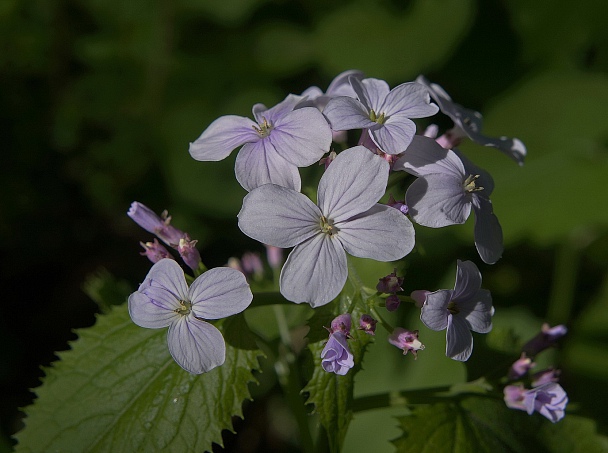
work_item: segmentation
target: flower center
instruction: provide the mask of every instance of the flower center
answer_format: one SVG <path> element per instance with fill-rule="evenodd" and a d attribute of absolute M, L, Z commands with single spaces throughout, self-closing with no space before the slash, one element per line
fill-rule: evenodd
<path fill-rule="evenodd" d="M 479 186 L 478 188 L 476 185 L 476 180 L 481 176 L 479 175 L 469 175 L 464 182 L 463 185 L 465 192 L 470 193 L 479 191 L 484 190 L 484 187 Z"/>
<path fill-rule="evenodd" d="M 371 108 L 369 116 L 370 120 L 375 122 L 381 125 L 384 124 L 387 119 L 384 113 L 382 113 L 378 116 L 375 111 Z"/>
<path fill-rule="evenodd" d="M 175 312 L 183 316 L 190 314 L 192 306 L 191 302 L 184 300 L 179 300 L 180 306 L 182 307 L 174 309 L 174 313 Z"/>
<path fill-rule="evenodd" d="M 263 117 L 263 122 L 257 128 L 254 124 L 252 127 L 258 134 L 260 138 L 264 138 L 268 136 L 273 128 L 272 124 L 269 123 L 265 117 Z"/>
<path fill-rule="evenodd" d="M 459 310 L 455 302 L 454 301 L 450 301 L 448 304 L 447 309 L 452 315 L 455 315 L 459 313 Z"/>
<path fill-rule="evenodd" d="M 321 231 L 331 236 L 335 235 L 338 231 L 337 227 L 334 226 L 334 224 L 333 220 L 329 219 L 328 220 L 325 216 L 321 216 L 320 223 Z"/>

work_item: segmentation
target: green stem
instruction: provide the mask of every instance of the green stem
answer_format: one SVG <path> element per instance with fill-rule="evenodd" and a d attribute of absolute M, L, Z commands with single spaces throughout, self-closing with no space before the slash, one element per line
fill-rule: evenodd
<path fill-rule="evenodd" d="M 374 306 L 370 306 L 370 311 L 374 318 L 386 329 L 389 334 L 393 332 L 394 328 L 383 318 Z"/>

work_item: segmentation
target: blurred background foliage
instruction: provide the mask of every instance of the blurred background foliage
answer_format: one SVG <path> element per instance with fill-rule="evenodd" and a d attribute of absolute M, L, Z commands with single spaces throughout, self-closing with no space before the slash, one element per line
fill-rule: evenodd
<path fill-rule="evenodd" d="M 18 409 L 34 399 L 29 389 L 39 384 L 39 365 L 52 363 L 54 350 L 66 349 L 73 328 L 92 325 L 98 307 L 91 298 L 103 290 L 90 275 L 115 276 L 122 295 L 141 281 L 150 264 L 139 254 L 138 240 L 152 240 L 125 215 L 131 201 L 139 200 L 157 211 L 169 209 L 176 225 L 197 239 L 206 265 L 217 266 L 247 250 L 263 250 L 237 230 L 236 219 L 244 192 L 233 178 L 234 155 L 220 163 L 199 163 L 189 157 L 188 146 L 214 118 L 224 114 L 248 115 L 256 101 L 272 106 L 290 93 L 299 93 L 312 84 L 324 89 L 337 72 L 357 68 L 394 86 L 422 74 L 444 87 L 458 103 L 483 112 L 487 134 L 515 136 L 526 142 L 529 154 L 523 169 L 491 149 L 468 144 L 461 148 L 480 166 L 490 171 L 497 185 L 492 199 L 505 233 L 506 252 L 495 266 L 481 266 L 486 288 L 492 290 L 497 309 L 494 332 L 485 339 L 476 335 L 476 353 L 466 368 L 443 357 L 443 336 L 424 330 L 426 350 L 415 364 L 395 349 L 375 344 L 357 380 L 359 395 L 400 388 L 412 388 L 458 382 L 493 364 L 495 355 L 509 353 L 505 337 L 525 341 L 544 322 L 568 324 L 571 332 L 553 358 L 563 370 L 563 385 L 570 394 L 571 410 L 596 418 L 602 433 L 608 433 L 608 243 L 608 50 L 608 3 L 591 0 L 576 3 L 514 0 L 342 0 L 331 2 L 316 0 L 138 0 L 127 2 L 116 0 L 3 0 L 0 4 L 0 141 L 2 145 L 0 225 L 2 303 L 0 307 L 0 451 L 11 449 L 10 435 L 22 427 Z M 471 223 L 443 230 L 417 229 L 419 247 L 406 261 L 406 290 L 451 288 L 456 258 L 478 260 L 473 246 Z M 259 448 L 286 450 L 294 437 L 276 390 L 246 408 L 246 421 L 237 423 L 238 436 L 227 435 L 227 445 L 246 452 Z M 394 410 L 356 414 L 346 447 L 391 448 L 386 440 L 398 436 Z M 415 313 L 400 322 L 418 326 Z M 259 390 L 273 389 L 271 377 Z"/>

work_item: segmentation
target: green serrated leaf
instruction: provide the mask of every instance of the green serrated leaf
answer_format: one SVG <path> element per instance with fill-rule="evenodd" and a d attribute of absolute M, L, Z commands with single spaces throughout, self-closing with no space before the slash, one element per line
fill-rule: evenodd
<path fill-rule="evenodd" d="M 72 343 L 72 350 L 58 353 L 61 360 L 48 369 L 43 385 L 36 390 L 38 398 L 33 405 L 26 408 L 26 428 L 17 435 L 19 452 L 79 452 L 190 451 L 211 450 L 212 443 L 222 444 L 221 430 L 232 430 L 231 416 L 242 416 L 242 402 L 250 397 L 247 383 L 255 381 L 251 371 L 259 369 L 258 357 L 261 351 L 237 349 L 227 344 L 226 363 L 206 374 L 193 375 L 180 368 L 169 355 L 166 340 L 166 329 L 144 329 L 133 324 L 127 312 L 127 305 L 114 308 L 108 315 L 99 316 L 96 326 L 78 331 L 80 339 Z"/>
<path fill-rule="evenodd" d="M 339 314 L 346 313 L 353 302 L 353 298 L 348 295 L 344 290 L 337 303 L 333 303 L 316 310 L 314 315 L 309 322 L 310 332 L 308 337 L 310 341 L 309 345 L 314 361 L 314 371 L 312 377 L 303 391 L 308 394 L 307 404 L 314 404 L 314 412 L 319 415 L 319 419 L 327 434 L 331 451 L 336 452 L 340 451 L 349 425 L 353 415 L 352 406 L 354 382 L 354 376 L 360 370 L 366 347 L 373 341 L 373 337 L 356 329 L 356 323 L 360 317 L 364 313 L 359 304 L 356 305 L 351 315 L 355 327 L 350 331 L 353 338 L 349 340 L 349 345 L 354 357 L 355 367 L 344 376 L 340 376 L 323 370 L 320 356 L 328 336 L 324 326 L 329 327 L 333 318 Z"/>
<path fill-rule="evenodd" d="M 603 452 L 608 448 L 608 438 L 597 434 L 595 424 L 591 419 L 569 415 L 560 422 L 553 424 L 538 414 L 530 416 L 523 412 L 507 408 L 502 401 L 485 398 L 471 397 L 458 402 L 443 403 L 415 408 L 410 415 L 399 418 L 401 428 L 404 432 L 403 436 L 393 441 L 399 453 L 414 452 L 418 453 L 431 452 L 435 453 L 502 452 L 522 453 L 531 451 L 540 452 Z"/>

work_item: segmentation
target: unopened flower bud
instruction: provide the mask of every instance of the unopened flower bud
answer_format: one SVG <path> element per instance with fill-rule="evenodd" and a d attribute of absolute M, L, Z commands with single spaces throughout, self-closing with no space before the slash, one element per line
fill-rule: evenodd
<path fill-rule="evenodd" d="M 403 290 L 401 287 L 404 279 L 401 277 L 397 277 L 397 270 L 394 268 L 394 272 L 380 279 L 376 287 L 377 291 L 383 293 L 393 294 Z"/>
<path fill-rule="evenodd" d="M 551 328 L 548 323 L 544 323 L 541 328 L 541 332 L 525 344 L 522 349 L 526 354 L 533 357 L 540 352 L 556 344 L 557 340 L 566 335 L 568 329 L 563 325 L 558 325 Z"/>
<path fill-rule="evenodd" d="M 264 267 L 261 259 L 259 253 L 249 252 L 245 252 L 241 259 L 241 266 L 243 271 L 246 276 L 252 276 L 256 280 L 260 280 L 263 276 L 264 271 Z"/>
<path fill-rule="evenodd" d="M 159 243 L 156 237 L 153 242 L 148 242 L 146 243 L 140 242 L 140 245 L 144 248 L 144 252 L 141 252 L 141 256 L 146 255 L 153 264 L 165 258 L 174 259 L 170 253 L 163 245 Z"/>
<path fill-rule="evenodd" d="M 265 245 L 267 253 L 267 260 L 271 268 L 276 270 L 280 268 L 283 262 L 283 249 L 281 248 L 270 245 Z"/>
<path fill-rule="evenodd" d="M 330 333 L 340 332 L 344 333 L 349 338 L 351 327 L 351 318 L 350 314 L 346 313 L 338 316 L 332 320 L 330 329 L 328 329 Z"/>
<path fill-rule="evenodd" d="M 416 359 L 418 350 L 422 350 L 426 347 L 418 340 L 419 332 L 418 330 L 412 331 L 398 327 L 396 327 L 388 338 L 389 343 L 403 350 L 403 354 L 406 355 L 410 350 Z"/>
<path fill-rule="evenodd" d="M 360 319 L 360 323 L 359 330 L 363 330 L 366 334 L 373 335 L 375 335 L 375 333 L 377 321 L 369 315 L 367 314 L 363 314 Z"/>
<path fill-rule="evenodd" d="M 422 290 L 414 290 L 410 295 L 410 297 L 414 300 L 416 307 L 421 308 L 424 304 L 426 300 L 426 296 L 431 293 L 430 291 Z"/>
<path fill-rule="evenodd" d="M 537 387 L 550 382 L 558 382 L 561 371 L 551 367 L 551 368 L 546 369 L 539 372 L 535 373 L 531 376 L 532 380 L 532 386 Z"/>
<path fill-rule="evenodd" d="M 391 193 L 389 196 L 389 201 L 388 199 L 387 205 L 396 209 L 397 209 L 405 215 L 407 215 L 409 211 L 408 207 L 405 203 L 405 201 L 396 201 Z"/>
<path fill-rule="evenodd" d="M 398 296 L 394 294 L 390 294 L 387 298 L 385 302 L 386 309 L 391 312 L 395 311 L 399 308 L 400 302 L 400 300 Z"/>
<path fill-rule="evenodd" d="M 320 159 L 319 164 L 320 165 L 324 165 L 324 169 L 326 170 L 333 160 L 337 157 L 337 153 L 335 151 L 331 151 L 328 155 L 329 156 Z"/>
<path fill-rule="evenodd" d="M 201 258 L 199 253 L 195 246 L 198 241 L 196 240 L 191 240 L 189 236 L 186 234 L 178 241 L 178 250 L 181 257 L 184 261 L 192 270 L 196 270 L 201 262 Z"/>
<path fill-rule="evenodd" d="M 515 380 L 520 378 L 526 375 L 530 369 L 534 367 L 535 365 L 529 357 L 528 358 L 524 352 L 521 356 L 517 361 L 515 361 L 512 365 L 508 373 L 508 378 L 511 380 Z"/>
<path fill-rule="evenodd" d="M 177 248 L 180 240 L 185 234 L 180 230 L 170 225 L 171 218 L 165 210 L 160 217 L 146 206 L 138 202 L 133 202 L 127 214 L 131 218 L 141 227 L 147 231 L 155 235 L 169 246 Z"/>

